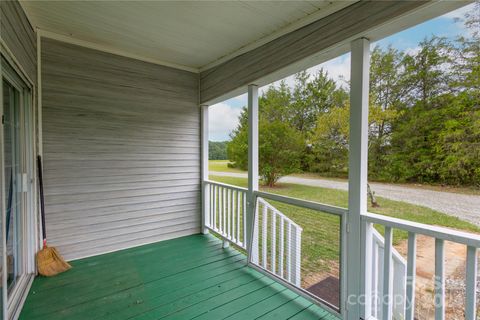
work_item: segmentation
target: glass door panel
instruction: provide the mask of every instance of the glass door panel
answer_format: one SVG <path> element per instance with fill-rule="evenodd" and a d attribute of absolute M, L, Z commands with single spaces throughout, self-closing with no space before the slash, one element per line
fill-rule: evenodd
<path fill-rule="evenodd" d="M 7 270 L 7 288 L 9 293 L 23 274 L 24 240 L 23 230 L 24 230 L 22 182 L 22 152 L 21 127 L 20 92 L 12 85 L 3 79 L 4 124 L 4 156 L 5 198 L 6 211 L 5 215 L 6 219 L 6 248 L 7 254 L 6 258 Z"/>

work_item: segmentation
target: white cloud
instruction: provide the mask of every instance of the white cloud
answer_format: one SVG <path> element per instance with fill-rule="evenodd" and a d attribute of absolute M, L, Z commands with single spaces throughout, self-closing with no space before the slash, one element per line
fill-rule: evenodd
<path fill-rule="evenodd" d="M 236 128 L 238 124 L 238 118 L 241 112 L 241 108 L 236 108 L 224 103 L 219 103 L 209 107 L 209 136 L 210 140 L 215 141 L 220 141 L 229 140 L 229 134 L 232 130 Z"/>
<path fill-rule="evenodd" d="M 211 141 L 220 141 L 229 140 L 229 133 L 238 126 L 238 118 L 241 112 L 241 105 L 246 105 L 246 94 L 244 94 L 230 99 L 224 102 L 209 107 L 209 136 Z M 308 69 L 307 70 L 311 78 L 322 68 L 328 72 L 329 77 L 336 81 L 339 86 L 344 86 L 350 78 L 350 54 L 347 54 Z M 293 88 L 295 84 L 294 74 L 283 79 L 289 87 Z M 259 88 L 259 93 L 261 94 L 266 91 L 269 85 Z M 271 84 L 278 86 L 281 80 L 278 81 Z"/>
<path fill-rule="evenodd" d="M 345 85 L 345 81 L 350 81 L 350 54 L 347 54 L 328 61 L 317 66 L 315 66 L 307 70 L 312 76 L 316 73 L 322 68 L 328 72 L 329 77 L 336 81 L 337 85 L 341 86 Z"/>
<path fill-rule="evenodd" d="M 409 48 L 405 49 L 404 52 L 407 55 L 414 55 L 418 54 L 421 50 L 421 47 L 419 46 L 415 46 L 417 47 Z"/>
<path fill-rule="evenodd" d="M 322 68 L 328 72 L 328 76 L 336 82 L 338 86 L 344 86 L 350 78 L 350 54 L 346 54 L 328 61 L 318 65 L 305 70 L 309 73 L 311 80 Z M 295 78 L 293 74 L 281 80 L 272 83 L 274 86 L 278 86 L 282 80 L 291 88 L 293 88 L 295 84 Z M 266 85 L 260 89 L 260 94 L 264 92 L 271 85 Z"/>
<path fill-rule="evenodd" d="M 443 15 L 440 18 L 450 19 L 448 20 L 460 19 L 461 21 L 465 18 L 465 14 L 467 13 L 474 14 L 476 11 L 476 15 L 480 14 L 476 10 L 476 3 L 472 3 L 472 4 L 467 5 Z M 471 28 L 467 28 L 463 22 L 456 22 L 456 27 L 460 29 L 464 34 L 466 36 L 473 36 L 474 32 L 477 31 Z"/>
<path fill-rule="evenodd" d="M 464 18 L 465 13 L 469 12 L 473 10 L 475 5 L 474 3 L 467 5 L 455 10 L 445 14 L 440 17 L 445 18 L 452 19 L 459 18 Z"/>

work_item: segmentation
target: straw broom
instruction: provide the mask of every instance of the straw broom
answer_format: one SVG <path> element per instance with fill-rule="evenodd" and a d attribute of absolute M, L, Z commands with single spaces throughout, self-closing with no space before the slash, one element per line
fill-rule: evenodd
<path fill-rule="evenodd" d="M 39 274 L 46 276 L 53 276 L 60 273 L 64 272 L 70 269 L 71 267 L 61 256 L 56 248 L 47 246 L 46 234 L 45 211 L 44 201 L 43 186 L 42 163 L 40 154 L 37 159 L 38 170 L 39 184 L 40 195 L 41 213 L 42 226 L 43 244 L 43 248 L 37 254 L 36 258 L 37 262 L 37 266 Z"/>

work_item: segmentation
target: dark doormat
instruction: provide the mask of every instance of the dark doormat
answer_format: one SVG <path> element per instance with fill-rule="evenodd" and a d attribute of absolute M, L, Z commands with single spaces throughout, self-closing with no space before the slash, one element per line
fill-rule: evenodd
<path fill-rule="evenodd" d="M 340 282 L 338 278 L 330 276 L 306 289 L 311 293 L 335 306 L 339 306 L 340 290 Z"/>

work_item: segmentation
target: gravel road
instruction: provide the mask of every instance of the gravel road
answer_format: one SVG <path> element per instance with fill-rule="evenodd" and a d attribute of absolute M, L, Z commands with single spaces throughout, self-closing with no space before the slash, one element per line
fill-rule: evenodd
<path fill-rule="evenodd" d="M 421 189 L 383 183 L 369 183 L 376 196 L 423 206 L 454 216 L 480 226 L 480 196 Z M 305 178 L 290 176 L 280 178 L 280 182 L 344 190 L 348 190 L 348 183 L 343 181 L 338 181 L 316 178 Z M 237 173 L 217 172 L 211 171 L 210 174 L 220 176 L 239 177 L 244 178 L 248 177 L 246 173 Z"/>

